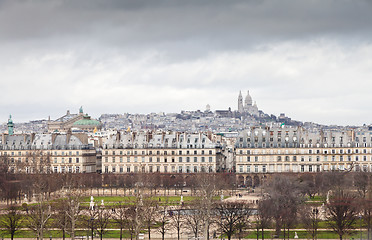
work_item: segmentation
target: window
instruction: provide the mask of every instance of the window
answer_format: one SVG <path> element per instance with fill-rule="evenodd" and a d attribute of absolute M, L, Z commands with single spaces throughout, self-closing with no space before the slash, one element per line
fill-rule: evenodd
<path fill-rule="evenodd" d="M 197 162 L 197 157 L 194 157 L 194 162 Z"/>
<path fill-rule="evenodd" d="M 201 162 L 205 162 L 205 157 L 201 157 Z"/>
<path fill-rule="evenodd" d="M 212 162 L 212 157 L 209 157 L 209 162 Z"/>
<path fill-rule="evenodd" d="M 108 173 L 108 166 L 105 166 L 105 173 Z"/>
<path fill-rule="evenodd" d="M 186 157 L 186 162 L 190 162 L 190 157 Z"/>
<path fill-rule="evenodd" d="M 179 162 L 182 162 L 182 157 L 179 157 Z"/>

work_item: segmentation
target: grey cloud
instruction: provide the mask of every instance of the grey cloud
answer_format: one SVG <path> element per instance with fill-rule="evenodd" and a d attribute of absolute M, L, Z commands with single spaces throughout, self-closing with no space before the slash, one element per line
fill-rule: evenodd
<path fill-rule="evenodd" d="M 51 37 L 84 38 L 104 44 L 108 43 L 127 48 L 139 46 L 166 50 L 174 44 L 178 46 L 191 42 L 195 45 L 201 42 L 206 49 L 221 48 L 242 48 L 249 47 L 249 43 L 263 41 L 280 41 L 289 38 L 306 38 L 324 34 L 329 35 L 336 34 L 356 36 L 362 34 L 371 34 L 372 6 L 368 1 L 338 1 L 334 0 L 322 1 L 215 1 L 90 1 L 19 1 L 2 4 L 0 12 L 0 27 L 2 31 L 1 40 L 47 39 Z"/>

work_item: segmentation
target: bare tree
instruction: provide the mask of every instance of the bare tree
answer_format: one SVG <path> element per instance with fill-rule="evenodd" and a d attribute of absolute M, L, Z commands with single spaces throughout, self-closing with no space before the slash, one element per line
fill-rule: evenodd
<path fill-rule="evenodd" d="M 310 173 L 304 173 L 303 175 L 302 173 L 299 179 L 300 181 L 300 186 L 301 190 L 304 195 L 308 195 L 311 200 L 318 192 L 318 188 L 315 181 L 314 174 Z"/>
<path fill-rule="evenodd" d="M 152 196 L 147 196 L 143 201 L 143 210 L 146 214 L 143 215 L 143 218 L 144 224 L 148 231 L 148 239 L 151 239 L 151 229 L 155 224 L 155 222 L 157 214 L 159 208 L 158 201 L 155 200 L 150 197 Z"/>
<path fill-rule="evenodd" d="M 138 236 L 143 226 L 144 222 L 144 215 L 146 214 L 143 210 L 143 206 L 142 189 L 143 185 L 142 181 L 140 181 L 135 184 L 136 188 L 136 195 L 135 199 L 131 204 L 131 206 L 127 209 L 129 229 L 131 234 L 131 239 L 133 238 L 133 234 L 136 238 L 136 240 L 138 240 Z"/>
<path fill-rule="evenodd" d="M 184 217 L 185 223 L 186 228 L 190 230 L 193 234 L 195 239 L 197 239 L 202 231 L 202 229 L 204 222 L 203 212 L 201 209 L 200 203 L 199 201 L 195 201 L 185 207 L 185 211 L 187 212 Z"/>
<path fill-rule="evenodd" d="M 355 173 L 354 174 L 354 185 L 357 189 L 358 192 L 362 198 L 365 198 L 368 190 L 369 190 L 369 173 L 365 172 L 357 172 Z"/>
<path fill-rule="evenodd" d="M 177 238 L 178 240 L 180 239 L 180 235 L 182 228 L 184 224 L 184 220 L 182 214 L 183 209 L 179 206 L 177 206 L 175 210 L 174 208 L 171 212 L 170 217 L 170 224 L 175 230 L 176 228 L 177 234 Z"/>
<path fill-rule="evenodd" d="M 275 221 L 276 225 L 276 235 L 279 236 L 282 227 L 284 231 L 284 240 L 286 237 L 286 230 L 290 231 L 289 230 L 293 223 L 296 217 L 298 207 L 302 200 L 300 189 L 298 184 L 293 177 L 284 175 L 277 175 L 269 182 L 268 182 L 266 191 L 271 202 L 272 212 L 272 216 Z"/>
<path fill-rule="evenodd" d="M 68 218 L 69 222 L 69 227 L 68 232 L 70 235 L 72 240 L 75 238 L 75 233 L 77 222 L 79 221 L 80 217 L 81 207 L 80 209 L 81 200 L 82 194 L 81 196 L 81 191 L 78 189 L 73 189 L 68 192 L 66 200 L 67 209 L 66 210 L 66 214 Z"/>
<path fill-rule="evenodd" d="M 217 204 L 216 208 L 218 215 L 219 220 L 216 221 L 223 234 L 226 234 L 228 239 L 230 240 L 234 233 L 238 231 L 240 226 L 238 225 L 243 222 L 247 223 L 250 215 L 251 211 L 247 202 L 222 202 Z"/>
<path fill-rule="evenodd" d="M 128 225 L 129 220 L 128 219 L 128 205 L 125 204 L 121 202 L 118 202 L 115 206 L 115 211 L 113 215 L 112 216 L 115 222 L 120 229 L 120 240 L 122 240 L 123 233 L 123 229 L 125 229 Z"/>
<path fill-rule="evenodd" d="M 367 236 L 369 240 L 371 237 L 372 219 L 372 191 L 370 190 L 372 187 L 371 185 L 368 185 L 368 189 L 364 198 L 360 198 L 360 212 L 361 214 L 367 230 Z"/>
<path fill-rule="evenodd" d="M 259 230 L 261 230 L 261 238 L 264 239 L 264 229 L 268 227 L 270 224 L 272 217 L 272 200 L 270 199 L 264 199 L 258 202 L 257 214 L 255 216 L 255 222 L 257 233 L 257 240 L 259 237 Z"/>
<path fill-rule="evenodd" d="M 11 240 L 13 240 L 15 234 L 19 229 L 23 221 L 22 222 L 23 217 L 22 215 L 16 206 L 10 206 L 5 212 L 5 213 L 0 220 L 5 229 L 5 231 L 9 233 L 11 237 Z"/>
<path fill-rule="evenodd" d="M 108 232 L 107 226 L 108 226 L 111 215 L 111 212 L 103 207 L 97 207 L 95 211 L 97 212 L 96 217 L 97 217 L 95 221 L 96 223 L 96 231 L 100 237 L 101 240 L 103 239 L 103 235 Z"/>
<path fill-rule="evenodd" d="M 209 239 L 209 231 L 212 215 L 211 217 L 213 207 L 215 200 L 214 198 L 217 196 L 220 189 L 219 183 L 216 179 L 216 175 L 212 174 L 202 173 L 197 175 L 197 179 L 196 181 L 198 184 L 199 195 L 201 198 L 201 209 L 203 212 L 202 216 L 204 217 L 204 225 L 203 236 L 205 240 Z"/>
<path fill-rule="evenodd" d="M 83 220 L 83 224 L 82 225 L 87 229 L 89 229 L 92 240 L 93 240 L 94 236 L 94 232 L 96 231 L 97 227 L 97 221 L 96 221 L 98 213 L 97 208 L 97 206 L 94 206 L 94 208 L 89 210 L 85 216 L 84 215 L 85 219 L 81 219 Z"/>
<path fill-rule="evenodd" d="M 65 240 L 65 238 L 66 232 L 69 227 L 70 222 L 69 221 L 67 214 L 66 214 L 68 210 L 67 201 L 64 199 L 60 199 L 62 200 L 59 200 L 53 204 L 53 209 L 55 213 L 54 216 L 54 222 L 53 220 L 55 227 L 56 227 L 62 231 L 62 236 L 63 240 Z"/>
<path fill-rule="evenodd" d="M 339 239 L 341 240 L 345 234 L 350 233 L 354 226 L 357 216 L 358 210 L 356 204 L 356 200 L 355 196 L 349 193 L 345 193 L 343 190 L 339 190 L 330 198 L 329 203 L 326 204 L 327 210 L 327 214 L 328 226 L 335 232 L 339 235 Z"/>
<path fill-rule="evenodd" d="M 320 215 L 318 207 L 309 205 L 310 204 L 303 204 L 302 208 L 301 209 L 301 221 L 305 228 L 307 232 L 312 238 L 313 240 L 317 239 L 318 230 L 319 226 L 320 219 Z"/>
<path fill-rule="evenodd" d="M 166 232 L 169 230 L 169 223 L 170 217 L 168 213 L 168 207 L 166 203 L 159 207 L 159 210 L 157 216 L 157 221 L 159 225 L 158 230 L 159 232 L 162 236 L 162 240 L 164 240 Z"/>
<path fill-rule="evenodd" d="M 51 207 L 48 202 L 41 200 L 34 205 L 29 208 L 27 216 L 28 216 L 28 223 L 27 221 L 28 226 L 36 235 L 38 240 L 43 240 L 44 234 L 47 229 L 48 223 L 50 219 L 52 214 L 51 211 Z"/>
<path fill-rule="evenodd" d="M 47 229 L 48 223 L 50 219 L 52 214 L 51 207 L 48 201 L 47 187 L 48 186 L 43 176 L 39 174 L 36 174 L 32 176 L 33 178 L 33 185 L 34 192 L 36 196 L 36 204 L 31 206 L 28 212 L 28 226 L 36 235 L 39 240 L 43 240 L 44 234 Z"/>

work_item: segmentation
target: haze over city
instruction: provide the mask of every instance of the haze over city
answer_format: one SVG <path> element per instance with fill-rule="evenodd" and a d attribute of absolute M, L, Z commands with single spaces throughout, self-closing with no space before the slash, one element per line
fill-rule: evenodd
<path fill-rule="evenodd" d="M 142 1 L 62 1 L 0 1 L 0 65 L 2 93 L 0 97 L 1 122 L 6 122 L 11 113 L 15 122 L 58 117 L 68 109 L 76 111 L 81 106 L 94 117 L 98 117 L 103 113 L 122 113 L 179 112 L 183 110 L 204 110 L 209 103 L 212 110 L 232 108 L 237 109 L 237 94 L 248 89 L 262 111 L 278 115 L 283 111 L 292 119 L 326 124 L 357 125 L 372 123 L 372 111 L 371 107 L 372 40 L 372 3 L 368 1 L 325 0 L 311 1 Z"/>

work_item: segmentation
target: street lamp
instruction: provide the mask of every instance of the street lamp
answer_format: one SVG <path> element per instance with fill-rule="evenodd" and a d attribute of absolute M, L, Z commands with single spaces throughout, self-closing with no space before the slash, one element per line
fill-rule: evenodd
<path fill-rule="evenodd" d="M 94 224 L 94 218 L 92 217 L 87 221 L 89 221 L 89 225 L 91 229 L 91 236 L 92 240 L 93 240 L 94 234 L 94 227 L 93 222 Z"/>
<path fill-rule="evenodd" d="M 314 219 L 313 217 L 313 231 L 314 229 L 313 239 L 317 239 L 317 235 L 318 221 L 318 217 L 319 211 L 317 207 L 316 207 L 312 209 Z"/>
<path fill-rule="evenodd" d="M 362 215 L 359 215 L 360 225 L 360 239 L 362 240 Z"/>

